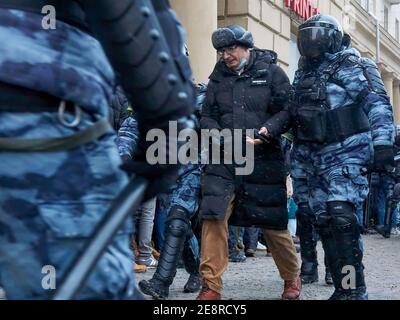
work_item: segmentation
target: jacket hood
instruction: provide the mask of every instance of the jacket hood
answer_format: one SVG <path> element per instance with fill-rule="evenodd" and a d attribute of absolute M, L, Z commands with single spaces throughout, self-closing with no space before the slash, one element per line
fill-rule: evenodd
<path fill-rule="evenodd" d="M 278 56 L 276 52 L 272 50 L 264 49 L 254 49 L 253 52 L 255 52 L 257 56 L 257 59 L 261 59 L 265 60 L 265 62 L 272 64 L 277 64 L 278 58 Z"/>

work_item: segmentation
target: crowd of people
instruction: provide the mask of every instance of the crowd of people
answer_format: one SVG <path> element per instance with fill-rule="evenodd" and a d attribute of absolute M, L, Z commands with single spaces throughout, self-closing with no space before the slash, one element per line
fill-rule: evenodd
<path fill-rule="evenodd" d="M 391 201 L 395 183 L 394 156 L 394 130 L 391 106 L 375 65 L 362 57 L 351 47 L 349 37 L 343 34 L 341 27 L 333 17 L 316 15 L 300 27 L 299 47 L 302 56 L 293 86 L 295 94 L 290 98 L 291 86 L 285 74 L 276 64 L 277 58 L 275 52 L 253 48 L 252 34 L 236 25 L 218 29 L 212 36 L 213 45 L 221 57 L 210 77 L 200 121 L 201 128 L 212 129 L 258 128 L 269 139 L 268 143 L 248 137 L 246 142 L 255 145 L 255 168 L 252 175 L 239 178 L 232 174 L 234 165 L 207 165 L 203 168 L 202 193 L 200 209 L 202 222 L 200 270 L 203 287 L 197 299 L 221 299 L 222 277 L 228 262 L 244 262 L 247 256 L 254 256 L 259 239 L 263 239 L 275 261 L 285 284 L 282 298 L 297 299 L 301 291 L 301 283 L 308 284 L 318 280 L 316 244 L 318 239 L 322 241 L 325 253 L 325 282 L 336 287 L 331 299 L 367 299 L 362 262 L 362 248 L 360 234 L 369 228 L 370 212 L 377 212 L 374 222 L 377 231 L 382 233 L 381 228 L 394 227 L 392 234 L 397 232 L 398 217 L 397 201 Z M 284 185 L 288 175 L 293 179 L 294 198 L 297 221 L 297 236 L 288 231 L 287 191 Z M 156 271 L 155 278 L 139 283 L 143 292 L 157 298 L 166 298 L 170 281 L 164 286 Z M 378 210 L 368 206 L 368 188 L 371 184 L 370 176 L 375 174 L 392 182 L 378 187 Z M 342 267 L 350 264 L 355 267 L 356 287 L 348 289 L 342 287 Z M 301 255 L 301 269 L 297 263 L 293 240 L 299 239 Z M 280 135 L 291 129 L 293 142 Z M 310 29 L 322 30 L 321 39 L 310 33 Z M 384 213 L 392 211 L 389 222 Z M 385 207 L 392 202 L 393 210 Z M 374 161 L 370 148 L 374 147 Z M 369 173 L 363 174 L 363 169 L 368 169 Z M 298 107 L 293 113 L 293 104 Z"/>

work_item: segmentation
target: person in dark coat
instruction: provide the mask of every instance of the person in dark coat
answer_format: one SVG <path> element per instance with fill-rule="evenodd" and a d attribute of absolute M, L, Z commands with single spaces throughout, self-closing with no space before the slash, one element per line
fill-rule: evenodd
<path fill-rule="evenodd" d="M 222 276 L 228 266 L 228 249 L 227 242 L 229 217 L 231 224 L 243 226 L 258 226 L 264 228 L 264 235 L 277 265 L 281 276 L 286 281 L 282 299 L 296 299 L 300 296 L 301 284 L 299 278 L 299 267 L 295 249 L 291 236 L 287 228 L 288 223 L 285 167 L 279 139 L 266 142 L 248 136 L 242 139 L 242 146 L 247 143 L 254 146 L 254 169 L 251 174 L 240 176 L 234 173 L 240 164 L 208 164 L 203 175 L 201 214 L 203 221 L 200 271 L 203 279 L 203 287 L 198 297 L 199 301 L 221 299 Z M 238 25 L 233 25 L 218 29 L 212 35 L 213 45 L 221 58 L 210 77 L 200 128 L 211 130 L 255 129 L 259 131 L 267 120 L 284 108 L 289 99 L 290 83 L 285 73 L 277 64 L 277 55 L 274 51 L 254 49 L 252 34 Z M 222 149 L 227 148 L 222 141 Z"/>

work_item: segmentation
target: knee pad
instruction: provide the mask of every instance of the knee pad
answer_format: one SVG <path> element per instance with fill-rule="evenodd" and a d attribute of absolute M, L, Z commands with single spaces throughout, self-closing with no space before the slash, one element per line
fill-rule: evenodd
<path fill-rule="evenodd" d="M 315 222 L 316 227 L 320 232 L 325 230 L 329 228 L 331 221 L 331 216 L 329 212 L 328 211 L 324 211 L 316 215 L 316 224 Z"/>
<path fill-rule="evenodd" d="M 187 210 L 180 206 L 173 206 L 170 211 L 170 213 L 167 219 L 166 224 L 166 231 L 176 237 L 184 237 L 186 238 L 190 225 L 190 221 L 188 217 L 188 213 Z"/>
<path fill-rule="evenodd" d="M 331 218 L 332 227 L 338 229 L 345 230 L 350 229 L 354 229 L 355 226 L 358 226 L 358 221 L 355 213 L 356 211 L 355 207 L 352 203 L 348 202 L 340 201 L 333 201 L 327 203 L 327 210 Z"/>
<path fill-rule="evenodd" d="M 312 227 L 315 223 L 315 217 L 308 205 L 307 203 L 301 203 L 298 205 L 298 209 L 296 215 L 298 226 L 301 229 L 308 229 Z"/>

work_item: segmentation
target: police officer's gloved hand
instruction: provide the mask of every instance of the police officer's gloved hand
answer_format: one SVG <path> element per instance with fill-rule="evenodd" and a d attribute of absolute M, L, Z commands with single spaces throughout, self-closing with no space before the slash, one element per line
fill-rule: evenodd
<path fill-rule="evenodd" d="M 125 154 L 121 156 L 122 161 L 123 163 L 127 162 L 131 160 L 131 156 L 127 154 Z"/>
<path fill-rule="evenodd" d="M 381 145 L 383 146 L 376 146 L 374 149 L 374 171 L 379 172 L 392 172 L 394 168 L 394 153 L 393 146 Z"/>
<path fill-rule="evenodd" d="M 174 185 L 179 177 L 179 165 L 151 165 L 144 161 L 139 161 L 137 158 L 136 160 L 132 160 L 122 164 L 121 168 L 125 171 L 135 176 L 140 176 L 146 178 L 150 183 L 146 191 L 145 195 L 144 200 L 148 200 L 155 197 L 159 194 L 168 192 L 171 186 Z"/>
<path fill-rule="evenodd" d="M 122 164 L 121 168 L 129 174 L 134 175 L 141 176 L 147 179 L 150 183 L 146 194 L 145 199 L 153 198 L 159 194 L 167 192 L 171 186 L 175 184 L 179 176 L 179 168 L 181 167 L 181 163 L 178 154 L 180 146 L 186 143 L 186 141 L 177 141 L 177 137 L 170 136 L 174 141 L 169 141 L 169 133 L 167 128 L 159 128 L 164 133 L 166 140 L 166 144 L 159 141 L 158 139 L 163 137 L 157 137 L 155 142 L 145 142 L 145 147 L 141 154 L 135 155 L 134 159 L 123 164 Z M 193 120 L 189 116 L 177 121 L 177 133 L 184 129 L 195 129 Z M 157 159 L 162 158 L 158 154 L 165 154 L 167 163 L 159 163 L 153 164 L 155 159 L 148 158 L 156 155 Z M 157 154 L 148 151 L 148 147 L 155 143 L 157 143 Z M 174 153 L 177 162 L 171 164 L 170 153 Z M 141 137 L 146 137 L 146 128 L 142 132 Z"/>

